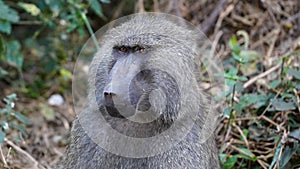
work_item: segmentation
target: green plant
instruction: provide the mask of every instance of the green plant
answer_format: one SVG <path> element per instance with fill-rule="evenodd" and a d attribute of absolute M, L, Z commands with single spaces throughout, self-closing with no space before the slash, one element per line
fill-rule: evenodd
<path fill-rule="evenodd" d="M 4 108 L 0 108 L 0 127 L 1 125 L 0 134 L 0 144 L 2 144 L 4 140 L 4 138 L 8 136 L 8 134 L 10 138 L 12 133 L 16 132 L 20 132 L 21 133 L 23 137 L 27 137 L 28 135 L 25 129 L 26 126 L 31 124 L 31 121 L 25 116 L 20 112 L 15 110 L 15 102 L 17 101 L 17 97 L 16 94 L 12 94 L 7 96 L 3 99 L 5 103 L 5 107 Z M 20 136 L 16 135 L 12 138 L 15 140 L 19 140 L 19 137 Z"/>
<path fill-rule="evenodd" d="M 97 48 L 98 44 L 93 34 L 92 28 L 90 24 L 88 14 L 92 12 L 103 19 L 106 19 L 102 12 L 101 3 L 109 3 L 109 0 L 93 0 L 85 1 L 81 0 L 51 1 L 44 0 L 38 1 L 20 2 L 0 0 L 0 78 L 4 79 L 13 86 L 21 87 L 23 93 L 31 97 L 36 98 L 44 94 L 50 87 L 57 86 L 58 92 L 63 91 L 67 87 L 72 75 L 71 70 L 65 67 L 65 62 L 74 61 L 84 42 L 84 38 L 88 36 L 87 30 L 92 37 Z M 28 80 L 28 74 L 31 70 L 32 79 Z M 18 27 L 11 29 L 16 23 Z M 31 25 L 29 30 L 27 25 Z"/>
<path fill-rule="evenodd" d="M 299 60 L 300 58 L 296 51 L 281 57 L 277 62 L 277 65 L 269 70 L 274 70 L 280 69 L 279 73 L 275 74 L 278 78 L 268 79 L 264 79 L 261 89 L 250 87 L 249 82 L 254 83 L 253 79 L 257 80 L 268 75 L 270 71 L 262 72 L 263 76 L 252 76 L 259 72 L 258 62 L 257 62 L 259 54 L 255 51 L 248 50 L 248 33 L 239 30 L 238 35 L 243 35 L 245 41 L 243 46 L 239 44 L 236 36 L 232 37 L 228 43 L 231 53 L 231 57 L 223 62 L 228 65 L 224 75 L 228 90 L 224 92 L 227 102 L 229 106 L 225 109 L 223 113 L 226 118 L 226 137 L 235 132 L 236 135 L 231 136 L 234 141 L 239 143 L 230 143 L 229 148 L 234 151 L 225 152 L 225 146 L 221 148 L 220 158 L 223 169 L 239 167 L 242 168 L 247 168 L 247 164 L 253 168 L 266 167 L 265 163 L 269 163 L 269 168 L 283 168 L 291 161 L 293 161 L 293 154 L 299 150 L 299 145 L 300 135 L 299 130 L 300 124 L 299 119 L 295 115 L 299 109 L 299 98 L 298 94 L 300 79 L 300 72 L 299 68 L 293 66 L 293 60 Z M 273 150 L 274 154 L 262 154 L 263 151 L 259 150 L 253 145 L 259 144 L 260 141 L 264 141 L 267 145 L 259 146 L 266 150 Z M 271 149 L 270 144 L 274 147 Z"/>

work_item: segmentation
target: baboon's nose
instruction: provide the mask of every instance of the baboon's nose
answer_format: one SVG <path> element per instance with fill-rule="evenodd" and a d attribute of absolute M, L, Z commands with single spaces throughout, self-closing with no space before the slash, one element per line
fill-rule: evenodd
<path fill-rule="evenodd" d="M 115 94 L 111 92 L 104 92 L 104 96 L 105 104 L 106 106 L 110 106 L 113 107 L 114 105 L 113 101 L 113 97 Z"/>
<path fill-rule="evenodd" d="M 110 116 L 115 117 L 124 118 L 119 112 L 116 108 L 114 104 L 113 97 L 117 94 L 110 92 L 103 92 L 105 105 L 107 111 L 109 115 L 112 115 Z"/>

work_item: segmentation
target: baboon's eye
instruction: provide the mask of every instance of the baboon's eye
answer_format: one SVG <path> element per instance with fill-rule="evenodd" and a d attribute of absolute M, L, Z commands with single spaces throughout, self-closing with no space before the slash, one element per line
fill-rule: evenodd
<path fill-rule="evenodd" d="M 134 48 L 135 53 L 136 52 L 142 53 L 146 50 L 145 49 L 144 47 L 136 46 Z"/>
<path fill-rule="evenodd" d="M 145 52 L 145 48 L 141 47 L 139 50 L 140 54 L 141 53 Z"/>
<path fill-rule="evenodd" d="M 128 51 L 128 50 L 125 46 L 121 46 L 120 48 L 119 46 L 119 51 L 121 52 L 125 52 L 124 53 Z"/>

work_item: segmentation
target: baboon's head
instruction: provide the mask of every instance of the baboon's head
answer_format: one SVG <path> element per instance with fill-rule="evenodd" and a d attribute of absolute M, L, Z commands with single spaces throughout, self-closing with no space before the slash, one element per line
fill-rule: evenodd
<path fill-rule="evenodd" d="M 154 16 L 142 16 L 137 16 L 107 32 L 103 39 L 100 49 L 94 57 L 90 70 L 91 76 L 90 85 L 94 85 L 94 92 L 98 106 L 103 108 L 108 115 L 115 118 L 128 118 L 134 121 L 146 123 L 154 120 L 159 119 L 169 122 L 176 120 L 183 106 L 188 107 L 193 100 L 197 100 L 198 95 L 193 74 L 194 68 L 194 58 L 196 54 L 194 49 L 196 44 L 192 31 L 177 24 L 170 20 Z"/>
<path fill-rule="evenodd" d="M 206 44 L 204 35 L 199 36 L 199 32 L 192 29 L 181 19 L 174 19 L 162 14 L 137 14 L 123 22 L 117 19 L 117 25 L 113 27 L 106 27 L 99 38 L 100 48 L 94 56 L 89 69 L 89 87 L 88 104 L 83 111 L 78 114 L 79 121 L 86 134 L 96 143 L 105 150 L 122 156 L 138 158 L 154 156 L 169 150 L 185 138 L 190 132 L 192 137 L 205 137 L 214 130 L 205 128 L 207 120 L 209 107 L 207 98 L 198 86 L 197 80 L 195 73 L 198 65 L 197 56 L 202 54 L 202 44 Z M 93 47 L 88 45 L 88 49 Z"/>

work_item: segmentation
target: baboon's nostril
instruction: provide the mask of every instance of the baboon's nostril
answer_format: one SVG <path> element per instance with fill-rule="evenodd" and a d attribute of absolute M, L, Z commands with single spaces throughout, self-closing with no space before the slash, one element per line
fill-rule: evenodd
<path fill-rule="evenodd" d="M 111 92 L 104 92 L 104 96 L 109 96 L 107 95 L 114 96 L 115 94 Z"/>
<path fill-rule="evenodd" d="M 104 92 L 104 98 L 106 107 L 107 106 L 112 106 L 113 107 L 114 106 L 113 99 L 112 97 L 116 94 L 109 92 Z"/>

